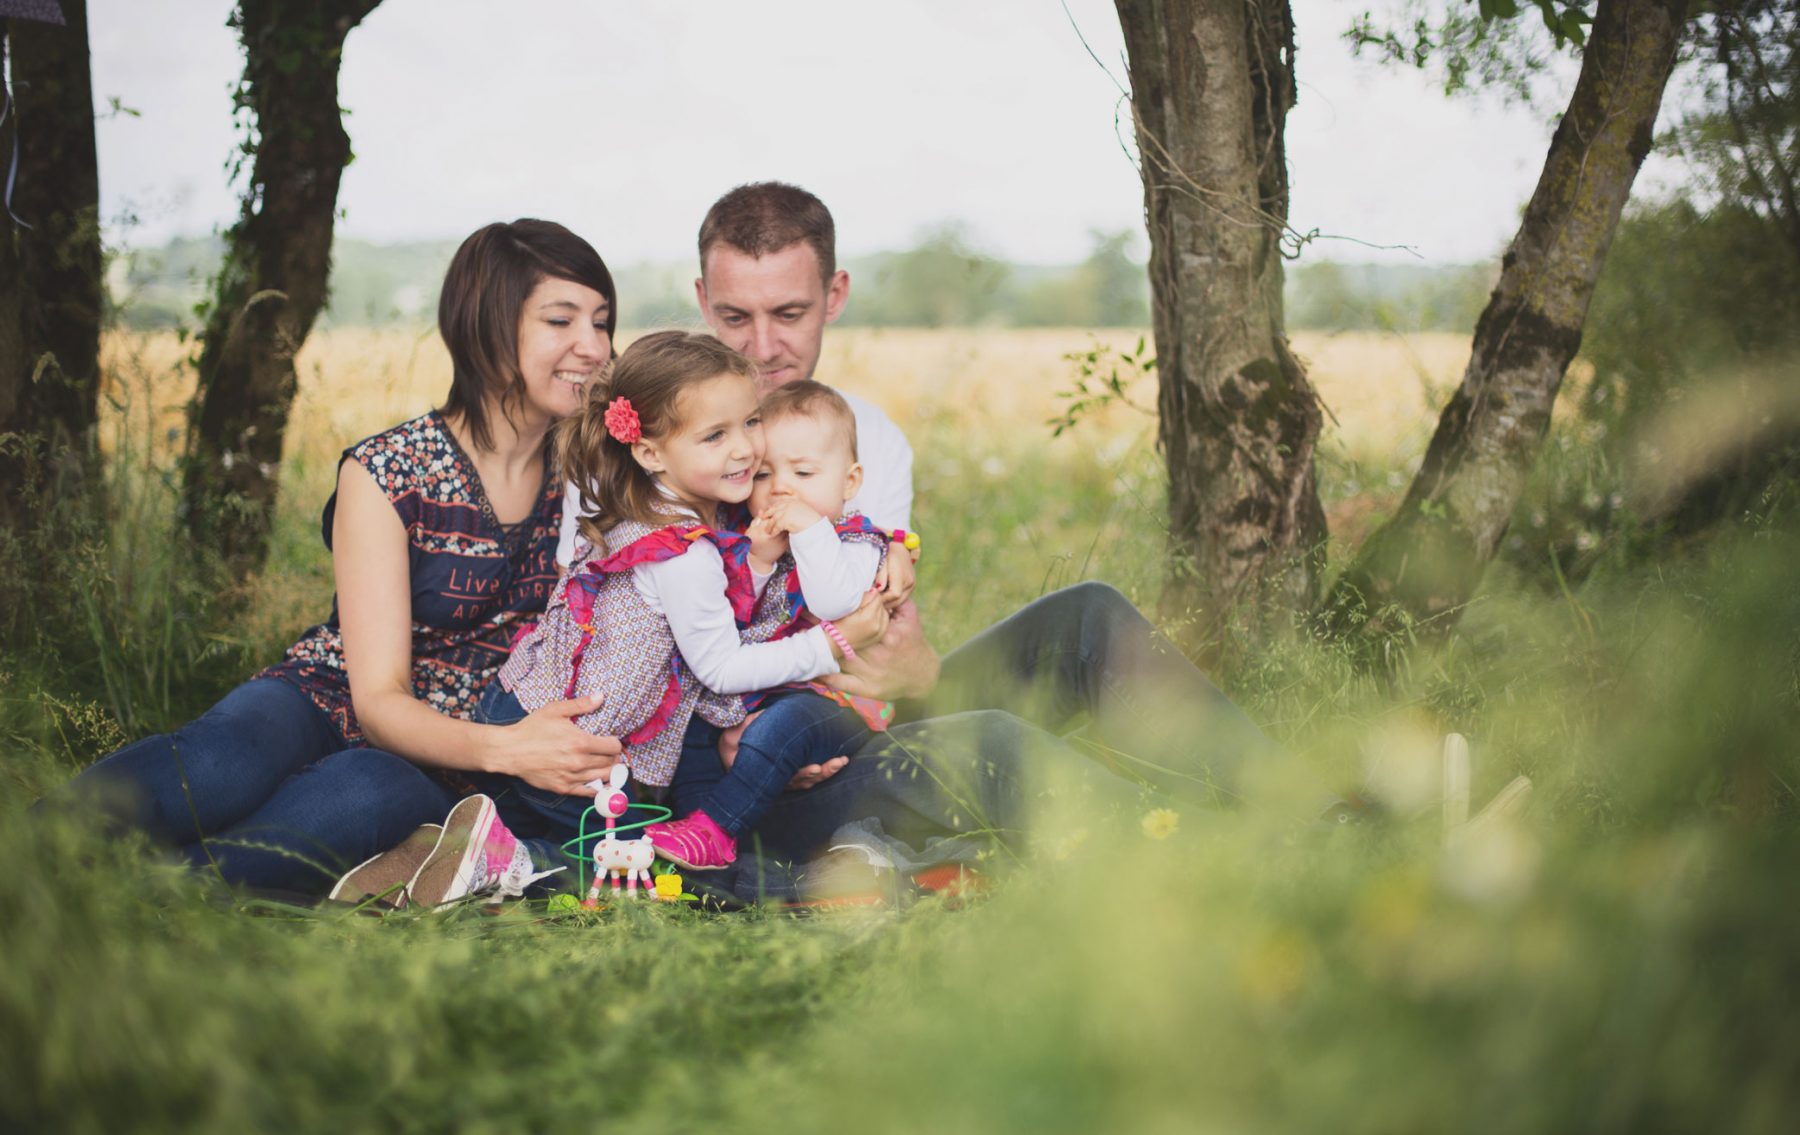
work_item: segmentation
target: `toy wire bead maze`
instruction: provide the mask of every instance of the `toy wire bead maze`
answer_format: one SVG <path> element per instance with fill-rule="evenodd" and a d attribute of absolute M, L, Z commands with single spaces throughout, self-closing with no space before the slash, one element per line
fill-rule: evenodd
<path fill-rule="evenodd" d="M 591 783 L 596 790 L 595 803 L 582 813 L 578 836 L 562 845 L 563 850 L 577 860 L 581 888 L 586 894 L 581 906 L 591 909 L 598 907 L 603 880 L 608 881 L 615 896 L 620 892 L 622 878 L 626 895 L 636 898 L 640 881 L 646 894 L 662 901 L 675 901 L 682 898 L 679 876 L 670 873 L 651 879 L 656 850 L 648 838 L 619 839 L 617 834 L 643 828 L 672 816 L 672 810 L 659 805 L 632 803 L 623 790 L 630 776 L 624 763 L 614 764 L 606 780 Z M 618 821 L 633 808 L 655 813 L 647 819 L 622 824 Z M 598 831 L 590 828 L 590 819 L 604 822 Z M 590 860 L 595 871 L 590 883 L 587 872 Z"/>

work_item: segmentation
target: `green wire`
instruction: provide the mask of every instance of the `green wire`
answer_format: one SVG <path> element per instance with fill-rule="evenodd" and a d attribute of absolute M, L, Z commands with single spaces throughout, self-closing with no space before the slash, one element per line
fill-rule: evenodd
<path fill-rule="evenodd" d="M 600 818 L 597 810 L 591 805 L 581 813 L 579 832 L 577 837 L 560 845 L 562 850 L 576 859 L 580 892 L 585 894 L 589 886 L 586 866 L 590 857 L 588 849 L 584 846 L 590 840 L 598 841 L 606 835 L 605 829 L 591 834 L 588 829 L 589 816 Z M 672 817 L 672 810 L 659 804 L 629 803 L 626 810 L 639 809 L 653 810 L 661 814 L 639 822 L 617 825 L 611 830 L 615 833 L 639 829 Z"/>

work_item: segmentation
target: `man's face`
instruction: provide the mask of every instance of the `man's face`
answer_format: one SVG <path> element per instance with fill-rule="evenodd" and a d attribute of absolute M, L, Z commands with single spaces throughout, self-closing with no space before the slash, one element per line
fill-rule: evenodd
<path fill-rule="evenodd" d="M 841 314 L 849 292 L 849 275 L 842 269 L 835 272 L 828 283 L 822 278 L 817 254 L 804 242 L 799 242 L 758 259 L 720 242 L 709 249 L 702 263 L 702 276 L 696 280 L 696 293 L 704 319 L 723 342 L 754 360 L 763 369 L 763 383 L 770 388 L 812 377 L 820 356 L 824 328 Z"/>

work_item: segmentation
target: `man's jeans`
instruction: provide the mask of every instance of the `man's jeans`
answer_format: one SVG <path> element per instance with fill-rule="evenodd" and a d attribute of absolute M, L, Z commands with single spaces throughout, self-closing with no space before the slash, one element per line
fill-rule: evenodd
<path fill-rule="evenodd" d="M 986 831 L 1005 844 L 1022 842 L 1045 785 L 1073 785 L 1087 808 L 1138 808 L 1155 798 L 1214 806 L 1236 801 L 1245 768 L 1277 751 L 1265 735 L 1114 588 L 1086 582 L 1046 596 L 987 629 L 945 657 L 937 690 L 922 706 L 903 706 L 902 723 L 869 741 L 842 771 L 813 789 L 783 793 L 753 834 L 753 841 L 772 855 L 801 861 L 824 849 L 835 830 L 853 820 L 877 817 L 888 834 L 919 848 L 932 837 Z M 1068 741 L 1058 736 L 1079 723 L 1081 735 Z"/>

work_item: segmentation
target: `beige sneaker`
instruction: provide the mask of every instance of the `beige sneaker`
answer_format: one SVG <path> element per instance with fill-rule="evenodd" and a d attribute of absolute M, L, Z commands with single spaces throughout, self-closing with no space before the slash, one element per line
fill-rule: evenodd
<path fill-rule="evenodd" d="M 328 895 L 330 901 L 358 905 L 371 902 L 384 909 L 400 909 L 407 905 L 406 886 L 438 844 L 444 829 L 440 824 L 425 824 L 414 830 L 398 846 L 370 858 L 343 875 Z"/>

